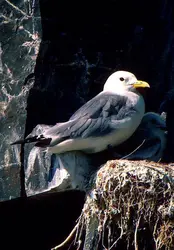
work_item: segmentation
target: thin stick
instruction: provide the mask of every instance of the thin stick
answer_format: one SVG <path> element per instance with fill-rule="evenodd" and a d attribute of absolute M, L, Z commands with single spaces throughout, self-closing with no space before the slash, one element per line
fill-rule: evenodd
<path fill-rule="evenodd" d="M 140 216 L 136 224 L 135 233 L 134 234 L 134 238 L 135 250 L 138 250 L 138 244 L 137 237 L 137 233 L 140 222 L 141 216 Z"/>
<path fill-rule="evenodd" d="M 134 150 L 129 154 L 121 158 L 121 159 L 125 159 L 127 157 L 131 155 L 135 152 L 145 143 L 146 139 L 144 139 L 142 143 Z"/>
<path fill-rule="evenodd" d="M 62 243 L 51 249 L 51 250 L 55 250 L 60 248 L 64 246 L 70 241 L 76 230 L 78 226 L 78 223 L 77 223 L 68 236 Z"/>
<path fill-rule="evenodd" d="M 12 7 L 23 15 L 29 17 L 31 17 L 25 13 L 25 12 L 21 10 L 16 6 L 8 0 L 5 0 L 5 2 L 6 2 Z"/>

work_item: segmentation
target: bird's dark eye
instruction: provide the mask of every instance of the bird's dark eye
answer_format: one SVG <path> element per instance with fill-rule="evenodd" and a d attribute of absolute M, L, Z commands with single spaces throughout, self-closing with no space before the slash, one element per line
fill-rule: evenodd
<path fill-rule="evenodd" d="M 120 77 L 120 81 L 124 81 L 125 79 L 122 77 Z"/>

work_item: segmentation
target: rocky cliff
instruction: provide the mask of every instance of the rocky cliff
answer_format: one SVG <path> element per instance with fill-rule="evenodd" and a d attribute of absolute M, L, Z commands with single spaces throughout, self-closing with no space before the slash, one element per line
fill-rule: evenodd
<path fill-rule="evenodd" d="M 13 1 L 1 0 L 0 5 L 0 115 L 0 137 L 1 141 L 0 160 L 0 200 L 6 200 L 26 195 L 30 191 L 31 185 L 25 186 L 25 175 L 28 171 L 27 160 L 30 152 L 30 148 L 11 147 L 9 144 L 13 141 L 29 134 L 37 124 L 51 125 L 68 119 L 75 110 L 100 91 L 105 80 L 112 71 L 123 69 L 133 72 L 139 78 L 147 81 L 151 84 L 151 89 L 146 97 L 146 111 L 167 111 L 167 120 L 169 135 L 167 154 L 166 159 L 173 161 L 173 113 L 172 109 L 174 101 L 172 90 L 173 89 L 174 69 L 174 1 L 152 1 L 148 0 L 118 1 L 111 0 L 103 2 L 99 1 L 94 2 L 90 0 L 86 2 L 76 1 L 55 1 L 51 0 L 29 1 L 17 0 Z M 32 181 L 34 187 L 34 193 L 37 189 L 36 183 L 40 192 L 48 187 L 49 163 L 44 169 L 40 168 L 33 172 L 33 176 L 38 173 Z M 38 166 L 38 158 L 36 157 L 36 166 Z M 60 177 L 60 171 L 56 175 Z"/>

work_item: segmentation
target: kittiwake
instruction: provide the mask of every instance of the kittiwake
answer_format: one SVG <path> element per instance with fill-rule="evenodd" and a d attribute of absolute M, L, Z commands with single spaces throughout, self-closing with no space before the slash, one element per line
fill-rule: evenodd
<path fill-rule="evenodd" d="M 114 147 L 124 142 L 135 132 L 141 121 L 145 111 L 145 104 L 144 99 L 138 90 L 140 88 L 148 88 L 150 87 L 148 83 L 144 81 L 137 80 L 134 74 L 126 71 L 117 71 L 109 76 L 104 85 L 103 91 L 90 100 L 75 112 L 67 122 L 59 123 L 47 129 L 44 133 L 33 136 L 28 135 L 24 140 L 19 140 L 11 144 L 21 144 L 35 142 L 35 146 L 45 148 L 47 152 L 59 154 L 69 151 L 82 151 L 86 153 L 95 153 L 100 152 L 108 148 L 108 146 Z"/>

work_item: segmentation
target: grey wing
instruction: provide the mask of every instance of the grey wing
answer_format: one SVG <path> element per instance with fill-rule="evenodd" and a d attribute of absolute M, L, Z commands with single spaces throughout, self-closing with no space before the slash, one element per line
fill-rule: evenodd
<path fill-rule="evenodd" d="M 125 97 L 118 95 L 114 95 L 110 93 L 105 92 L 102 92 L 93 98 L 76 111 L 70 118 L 70 120 L 76 119 L 84 117 L 93 118 L 103 117 L 107 117 L 108 116 L 108 112 L 111 113 L 117 114 L 122 106 L 126 103 L 127 99 L 127 97 Z"/>
<path fill-rule="evenodd" d="M 136 112 L 127 97 L 117 95 L 108 93 L 104 93 L 97 96 L 84 105 L 71 117 L 69 121 L 64 123 L 58 124 L 54 126 L 45 132 L 44 135 L 57 137 L 58 141 L 64 140 L 64 138 L 76 138 L 81 137 L 81 138 L 101 136 L 112 132 L 113 131 L 123 126 L 127 123 L 124 121 L 131 119 L 130 117 Z"/>

